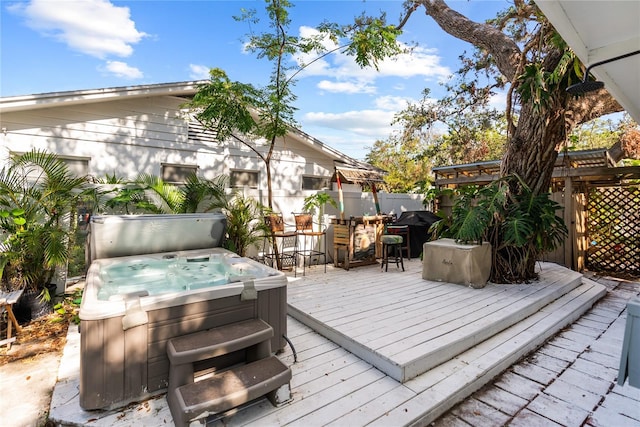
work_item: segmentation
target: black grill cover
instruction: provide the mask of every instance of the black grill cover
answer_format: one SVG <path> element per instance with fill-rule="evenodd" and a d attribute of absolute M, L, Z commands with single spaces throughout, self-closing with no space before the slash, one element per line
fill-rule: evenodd
<path fill-rule="evenodd" d="M 409 225 L 410 241 L 410 252 L 411 258 L 418 258 L 422 252 L 423 248 L 423 244 L 429 240 L 431 236 L 428 230 L 432 224 L 441 219 L 437 215 L 430 211 L 404 211 L 393 225 Z"/>

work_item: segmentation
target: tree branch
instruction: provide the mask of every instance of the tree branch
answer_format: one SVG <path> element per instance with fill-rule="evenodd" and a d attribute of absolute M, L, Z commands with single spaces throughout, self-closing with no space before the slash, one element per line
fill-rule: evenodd
<path fill-rule="evenodd" d="M 569 101 L 568 109 L 572 111 L 574 120 L 576 125 L 582 124 L 607 114 L 624 111 L 623 107 L 604 89 L 601 89 L 596 92 L 581 96 Z"/>
<path fill-rule="evenodd" d="M 493 26 L 472 21 L 451 8 L 442 0 L 416 0 L 416 4 L 424 6 L 426 14 L 432 17 L 441 28 L 452 36 L 468 42 L 491 53 L 499 70 L 511 82 L 515 76 L 520 57 L 520 49 L 513 40 Z"/>

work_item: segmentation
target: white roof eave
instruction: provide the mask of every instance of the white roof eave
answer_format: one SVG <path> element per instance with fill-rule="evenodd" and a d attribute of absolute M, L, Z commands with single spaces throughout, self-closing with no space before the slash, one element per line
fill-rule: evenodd
<path fill-rule="evenodd" d="M 196 94 L 199 81 L 157 84 L 123 87 L 118 87 L 95 89 L 37 94 L 0 98 L 0 112 L 22 111 L 53 107 L 62 104 L 68 105 L 94 103 L 117 99 L 121 97 L 134 98 L 165 95 L 170 96 L 182 96 Z"/>
<path fill-rule="evenodd" d="M 535 0 L 539 8 L 580 59 L 586 66 L 632 52 L 640 50 L 640 1 L 604 0 L 579 1 L 573 0 Z M 625 59 L 594 67 L 591 73 L 604 83 L 607 90 L 638 123 L 640 123 L 640 54 Z"/>

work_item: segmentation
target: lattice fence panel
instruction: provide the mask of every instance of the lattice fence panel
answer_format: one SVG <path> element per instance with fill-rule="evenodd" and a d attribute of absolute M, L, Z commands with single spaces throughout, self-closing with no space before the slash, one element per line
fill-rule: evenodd
<path fill-rule="evenodd" d="M 636 186 L 628 187 L 610 187 L 592 188 L 589 192 L 587 208 L 588 212 L 587 221 L 589 247 L 587 253 L 586 267 L 594 271 L 605 271 L 640 276 L 640 188 Z"/>

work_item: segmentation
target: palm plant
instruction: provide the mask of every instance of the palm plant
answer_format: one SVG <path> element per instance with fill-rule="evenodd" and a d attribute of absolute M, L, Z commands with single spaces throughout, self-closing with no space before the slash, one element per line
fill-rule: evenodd
<path fill-rule="evenodd" d="M 226 237 L 224 247 L 242 256 L 246 256 L 246 250 L 252 245 L 256 246 L 262 241 L 268 230 L 261 219 L 262 207 L 258 202 L 239 193 L 227 195 L 225 191 L 228 178 L 225 174 L 212 179 L 206 179 L 200 178 L 193 174 L 187 177 L 186 182 L 180 186 L 164 182 L 161 178 L 146 174 L 140 174 L 137 179 L 121 188 L 112 199 L 107 202 L 106 206 L 116 210 L 123 208 L 128 213 L 141 211 L 146 213 L 165 214 L 176 214 L 218 210 L 225 214 L 227 221 Z"/>
<path fill-rule="evenodd" d="M 238 192 L 228 198 L 220 201 L 221 203 L 214 206 L 220 208 L 227 218 L 227 236 L 224 246 L 228 249 L 236 253 L 241 256 L 246 256 L 247 249 L 251 246 L 257 247 L 264 239 L 264 237 L 269 235 L 270 230 L 262 219 L 263 206 L 259 202 L 252 198 L 248 197 Z"/>
<path fill-rule="evenodd" d="M 451 237 L 462 243 L 480 243 L 487 240 L 492 246 L 492 271 L 490 280 L 496 283 L 510 283 L 517 282 L 519 277 L 525 277 L 524 271 L 516 271 L 517 265 L 529 267 L 537 261 L 543 253 L 554 250 L 561 245 L 568 232 L 563 220 L 555 212 L 561 208 L 559 204 L 550 199 L 548 193 L 537 195 L 517 176 L 513 175 L 501 179 L 483 187 L 470 186 L 460 190 L 453 206 L 451 218 L 446 218 L 433 225 L 434 229 L 439 229 L 442 237 Z M 518 264 L 511 260 L 526 257 L 526 263 Z M 441 226 L 445 223 L 449 226 L 446 230 Z M 500 276 L 495 275 L 498 271 L 503 272 Z M 497 264 L 502 268 L 495 268 Z"/>
<path fill-rule="evenodd" d="M 0 276 L 4 289 L 25 289 L 33 291 L 46 291 L 45 285 L 51 281 L 56 267 L 65 266 L 69 255 L 69 240 L 71 236 L 71 229 L 69 225 L 69 216 L 79 202 L 93 192 L 86 177 L 78 177 L 71 173 L 65 163 L 53 154 L 38 150 L 34 150 L 23 154 L 16 154 L 11 156 L 6 166 L 0 170 L 0 228 L 4 236 L 3 249 L 0 259 L 0 265 L 4 267 Z"/>
<path fill-rule="evenodd" d="M 189 175 L 183 185 L 179 186 L 165 182 L 157 176 L 142 173 L 133 182 L 125 183 L 105 205 L 110 208 L 117 210 L 124 210 L 126 214 L 141 212 L 145 213 L 166 214 L 194 213 L 200 209 L 202 203 L 208 203 L 215 206 L 219 205 L 221 200 L 225 200 L 225 189 L 228 178 L 224 175 L 219 176 L 211 180 L 200 178 L 195 174 Z M 212 210 L 208 206 L 203 210 Z"/>

